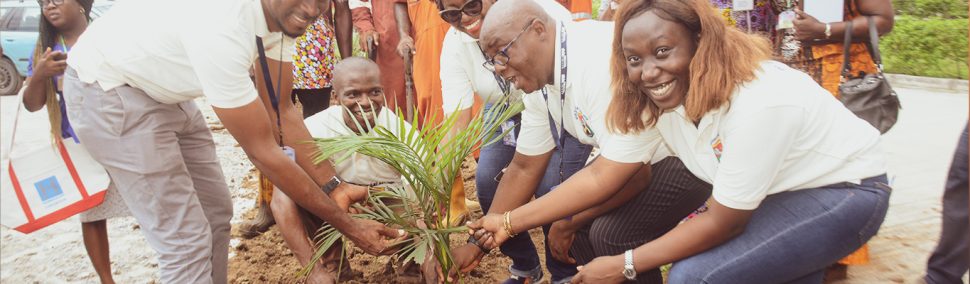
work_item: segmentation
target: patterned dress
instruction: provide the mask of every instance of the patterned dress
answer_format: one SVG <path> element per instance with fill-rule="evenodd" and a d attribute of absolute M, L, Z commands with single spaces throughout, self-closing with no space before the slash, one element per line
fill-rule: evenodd
<path fill-rule="evenodd" d="M 322 89 L 331 87 L 331 81 L 333 77 L 333 69 L 334 65 L 337 61 L 336 50 L 336 42 L 334 30 L 330 25 L 330 21 L 325 15 L 321 15 L 314 23 L 309 26 L 304 34 L 296 39 L 295 48 L 295 52 L 293 60 L 294 67 L 293 72 L 293 89 Z"/>
<path fill-rule="evenodd" d="M 748 31 L 749 25 L 751 32 L 770 37 L 773 33 L 777 18 L 771 7 L 770 0 L 754 0 L 754 9 L 750 11 L 735 11 L 731 8 L 733 7 L 733 0 L 711 0 L 712 4 L 721 11 L 722 15 L 729 24 L 735 26 L 743 31 Z"/>
<path fill-rule="evenodd" d="M 834 96 L 839 96 L 838 87 L 840 80 L 840 70 L 843 59 L 843 43 L 839 42 L 816 45 L 809 45 L 803 44 L 801 52 L 788 61 L 779 55 L 781 43 L 776 42 L 775 49 L 777 59 L 794 68 L 799 69 L 808 74 L 817 82 Z M 850 47 L 850 55 L 849 60 L 853 75 L 863 72 L 870 74 L 876 71 L 875 63 L 870 56 L 864 43 L 853 43 Z M 844 21 L 849 21 L 861 15 L 854 0 L 845 0 L 844 5 Z M 775 13 L 780 13 L 787 8 L 786 0 L 772 0 Z M 791 0 L 791 5 L 796 8 L 802 0 Z"/>

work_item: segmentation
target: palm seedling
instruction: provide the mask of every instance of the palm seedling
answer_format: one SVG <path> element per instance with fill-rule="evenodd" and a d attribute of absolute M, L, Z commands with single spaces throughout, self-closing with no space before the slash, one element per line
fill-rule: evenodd
<path fill-rule="evenodd" d="M 356 121 L 358 129 L 373 129 L 368 134 L 319 139 L 314 142 L 319 148 L 314 162 L 319 163 L 331 158 L 338 162 L 349 158 L 354 152 L 376 158 L 389 165 L 402 175 L 405 185 L 389 187 L 382 191 L 373 191 L 363 204 L 355 204 L 359 213 L 353 217 L 373 220 L 404 230 L 408 235 L 407 239 L 396 245 L 399 249 L 393 256 L 405 263 L 412 261 L 418 263 L 434 256 L 443 271 L 449 271 L 453 264 L 450 248 L 450 234 L 468 231 L 466 227 L 453 224 L 448 207 L 451 202 L 450 191 L 465 158 L 482 146 L 502 139 L 507 133 L 496 134 L 502 123 L 521 111 L 524 107 L 520 101 L 509 102 L 508 98 L 497 104 L 508 106 L 494 108 L 488 112 L 480 111 L 466 128 L 454 131 L 450 138 L 446 138 L 455 126 L 457 115 L 447 118 L 437 127 L 405 127 L 406 120 L 400 113 L 392 123 L 398 123 L 399 134 L 380 126 L 374 127 L 365 122 L 367 128 L 361 128 L 361 123 Z M 308 266 L 303 268 L 300 275 L 307 275 L 312 267 L 343 235 L 334 228 L 326 224 L 318 230 L 314 240 L 317 245 L 316 251 Z M 412 119 L 411 125 L 415 125 L 416 119 Z"/>

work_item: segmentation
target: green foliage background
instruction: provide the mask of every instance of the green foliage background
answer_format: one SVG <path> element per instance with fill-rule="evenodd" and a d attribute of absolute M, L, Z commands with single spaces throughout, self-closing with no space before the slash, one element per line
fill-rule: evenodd
<path fill-rule="evenodd" d="M 880 46 L 883 56 L 886 72 L 921 76 L 968 79 L 967 57 L 968 39 L 968 5 L 966 0 L 893 0 L 896 13 L 896 21 L 892 32 L 882 37 Z"/>

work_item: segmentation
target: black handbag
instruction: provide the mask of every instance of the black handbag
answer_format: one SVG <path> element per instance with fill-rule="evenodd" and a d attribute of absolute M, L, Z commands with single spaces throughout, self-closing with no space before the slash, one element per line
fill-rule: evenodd
<path fill-rule="evenodd" d="M 878 45 L 879 38 L 873 17 L 867 17 L 870 40 L 867 46 L 870 54 L 876 65 L 877 72 L 873 74 L 860 73 L 858 77 L 852 77 L 849 61 L 849 54 L 852 36 L 852 21 L 846 21 L 843 62 L 841 70 L 841 82 L 839 86 L 840 100 L 847 108 L 859 117 L 871 124 L 883 134 L 893 127 L 897 121 L 899 111 L 901 107 L 898 97 L 883 74 L 883 67 Z"/>

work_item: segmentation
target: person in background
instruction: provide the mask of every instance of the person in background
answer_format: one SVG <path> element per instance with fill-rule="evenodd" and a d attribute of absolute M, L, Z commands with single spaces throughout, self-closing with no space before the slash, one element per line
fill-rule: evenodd
<path fill-rule="evenodd" d="M 121 1 L 84 32 L 69 53 L 64 79 L 64 95 L 69 117 L 83 146 L 108 172 L 152 247 L 159 255 L 160 279 L 166 283 L 226 283 L 232 202 L 209 129 L 194 100 L 203 96 L 254 164 L 299 205 L 335 227 L 368 254 L 381 254 L 389 244 L 397 241 L 402 234 L 377 222 L 350 218 L 325 192 L 355 187 L 336 178 L 331 163 L 313 164 L 310 157 L 315 147 L 295 142 L 310 140 L 307 132 L 280 130 L 288 141 L 275 140 L 271 119 L 251 80 L 249 72 L 260 51 L 256 48 L 262 38 L 298 37 L 324 8 L 316 0 L 216 0 L 202 2 L 175 0 L 165 2 L 145 1 Z M 279 146 L 293 144 L 293 159 L 286 154 L 291 150 Z M 172 23 L 170 15 L 179 15 L 179 20 Z M 287 127 L 294 124 L 278 122 Z"/>
<path fill-rule="evenodd" d="M 52 134 L 55 141 L 61 142 L 68 137 L 79 142 L 68 119 L 63 98 L 62 78 L 66 65 L 66 56 L 73 45 L 88 26 L 93 0 L 40 0 L 42 17 L 40 24 L 37 43 L 28 66 L 23 102 L 29 111 L 36 111 L 46 106 L 50 118 Z M 80 214 L 82 236 L 85 248 L 101 283 L 114 283 L 111 270 L 110 253 L 107 229 L 107 219 L 131 215 L 113 182 L 109 187 L 101 204 Z"/>
<path fill-rule="evenodd" d="M 450 26 L 439 17 L 435 0 L 394 0 L 396 4 L 395 9 L 395 16 L 400 40 L 397 47 L 398 53 L 402 58 L 407 56 L 411 58 L 415 96 L 415 115 L 418 119 L 419 127 L 438 125 L 443 119 L 441 96 L 441 82 L 439 77 L 440 67 L 439 63 L 443 40 Z"/>
<path fill-rule="evenodd" d="M 406 97 L 403 58 L 397 53 L 397 46 L 400 39 L 399 32 L 394 13 L 395 1 L 350 0 L 350 5 L 353 17 L 353 23 L 359 34 L 359 45 L 364 52 L 377 53 L 374 59 L 381 71 L 381 78 L 388 109 L 392 110 L 405 109 Z M 371 50 L 368 41 L 373 42 L 375 50 Z"/>
<path fill-rule="evenodd" d="M 592 13 L 593 9 L 592 4 L 592 0 L 555 0 L 565 7 L 570 11 L 572 15 L 572 19 L 575 21 L 580 21 L 592 19 Z"/>
<path fill-rule="evenodd" d="M 970 227 L 970 209 L 968 201 L 970 197 L 970 184 L 968 182 L 968 132 L 966 126 L 957 144 L 947 179 L 943 196 L 942 221 L 942 229 L 937 247 L 930 256 L 927 265 L 927 270 L 924 280 L 929 284 L 962 283 L 962 278 L 970 269 Z"/>
<path fill-rule="evenodd" d="M 733 6 L 735 1 L 731 0 L 711 0 L 710 2 L 720 10 L 722 16 L 726 20 L 728 24 L 734 26 L 743 31 L 756 34 L 770 38 L 774 35 L 775 27 L 777 23 L 776 15 L 772 9 L 771 0 L 753 0 L 753 9 L 749 11 L 734 11 Z"/>
<path fill-rule="evenodd" d="M 778 60 L 809 75 L 832 95 L 838 97 L 844 49 L 843 45 L 845 32 L 852 32 L 853 42 L 849 50 L 849 59 L 853 77 L 862 72 L 872 74 L 876 72 L 876 66 L 865 45 L 869 40 L 868 23 L 870 19 L 875 22 L 877 30 L 880 36 L 890 32 L 894 22 L 894 11 L 891 0 L 843 0 L 843 22 L 823 23 L 802 11 L 804 1 L 800 0 L 771 0 L 774 13 L 780 14 L 786 11 L 792 11 L 797 15 L 792 24 L 795 28 L 778 30 L 774 37 L 774 56 Z M 847 265 L 861 265 L 869 263 L 868 244 L 832 266 L 826 278 L 830 280 L 843 279 L 847 277 Z M 845 31 L 846 21 L 853 21 L 853 31 Z"/>
<path fill-rule="evenodd" d="M 864 44 L 869 41 L 868 23 L 869 19 L 874 20 L 880 37 L 892 31 L 894 20 L 894 11 L 891 0 L 847 0 L 843 2 L 844 18 L 842 22 L 823 23 L 801 10 L 803 0 L 771 0 L 775 14 L 790 10 L 797 14 L 793 22 L 794 28 L 781 30 L 775 38 L 775 56 L 783 62 L 808 74 L 834 96 L 838 96 L 838 89 L 843 53 L 843 43 L 846 21 L 853 21 L 852 33 L 854 41 L 850 48 L 850 62 L 854 77 L 860 72 L 871 74 L 876 71 L 876 67 Z"/>
<path fill-rule="evenodd" d="M 414 114 L 419 127 L 437 127 L 444 118 L 444 113 L 442 107 L 442 85 L 440 75 L 440 61 L 442 46 L 445 35 L 451 26 L 440 18 L 435 0 L 395 0 L 395 16 L 400 40 L 397 46 L 399 57 L 411 57 L 415 98 Z M 459 219 L 467 217 L 469 211 L 466 202 L 463 180 L 461 175 L 457 175 L 451 194 L 450 216 Z"/>
<path fill-rule="evenodd" d="M 305 118 L 323 110 L 329 106 L 331 98 L 331 81 L 333 77 L 334 64 L 341 58 L 346 58 L 352 56 L 352 42 L 353 32 L 352 17 L 347 0 L 324 0 L 324 7 L 328 7 L 316 21 L 310 25 L 302 36 L 296 38 L 293 62 L 293 89 L 292 96 L 299 100 Z M 339 47 L 340 57 L 335 53 Z"/>

